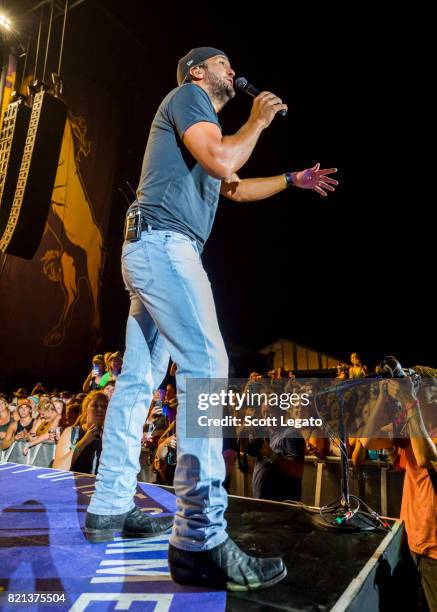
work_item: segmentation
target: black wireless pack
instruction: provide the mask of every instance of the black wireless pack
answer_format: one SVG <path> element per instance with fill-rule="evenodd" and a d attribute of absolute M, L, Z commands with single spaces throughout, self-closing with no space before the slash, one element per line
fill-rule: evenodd
<path fill-rule="evenodd" d="M 142 231 L 142 215 L 141 210 L 138 208 L 130 212 L 129 212 L 126 218 L 125 231 L 125 240 L 131 242 L 140 240 Z"/>

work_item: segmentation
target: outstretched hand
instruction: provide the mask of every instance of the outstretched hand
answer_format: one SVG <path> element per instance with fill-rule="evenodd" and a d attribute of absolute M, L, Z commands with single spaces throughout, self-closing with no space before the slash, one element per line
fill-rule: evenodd
<path fill-rule="evenodd" d="M 387 382 L 387 391 L 390 396 L 404 405 L 408 403 L 414 403 L 416 399 L 416 395 L 413 383 L 410 377 L 406 377 L 401 379 L 389 379 Z"/>
<path fill-rule="evenodd" d="M 333 192 L 338 184 L 338 181 L 330 177 L 329 175 L 337 172 L 337 168 L 320 169 L 320 163 L 317 163 L 314 167 L 298 172 L 293 172 L 293 184 L 297 187 L 304 189 L 311 189 L 325 197 L 327 196 L 326 190 Z"/>

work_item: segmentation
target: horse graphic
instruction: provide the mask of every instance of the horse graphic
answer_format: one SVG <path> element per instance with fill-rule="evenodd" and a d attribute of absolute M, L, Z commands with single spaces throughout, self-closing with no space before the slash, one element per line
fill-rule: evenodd
<path fill-rule="evenodd" d="M 44 345 L 53 347 L 63 344 L 66 331 L 71 323 L 74 308 L 80 296 L 80 281 L 84 278 L 87 282 L 92 299 L 93 314 L 92 323 L 93 335 L 96 342 L 100 337 L 100 319 L 99 302 L 103 261 L 103 232 L 95 218 L 92 205 L 80 173 L 79 164 L 81 158 L 89 155 L 91 151 L 91 142 L 86 139 L 87 126 L 84 118 L 69 116 L 66 122 L 52 197 L 52 211 L 61 222 L 62 230 L 70 244 L 81 248 L 86 255 L 86 270 L 81 268 L 80 262 L 75 260 L 74 253 L 69 252 L 68 242 L 62 239 L 51 224 L 47 223 L 46 230 L 54 236 L 59 248 L 47 250 L 41 259 L 43 271 L 51 281 L 60 283 L 64 296 L 64 303 L 62 311 L 57 322 L 44 338 Z"/>

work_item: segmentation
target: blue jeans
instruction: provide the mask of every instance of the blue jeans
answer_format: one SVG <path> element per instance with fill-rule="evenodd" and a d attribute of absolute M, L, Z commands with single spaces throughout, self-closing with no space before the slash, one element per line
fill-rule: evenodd
<path fill-rule="evenodd" d="M 117 380 L 115 391 L 108 407 L 104 428 L 103 445 L 95 491 L 88 509 L 90 513 L 108 515 L 125 513 L 134 507 L 133 501 L 139 469 L 140 441 L 153 389 L 157 388 L 165 376 L 169 355 L 177 365 L 178 410 L 177 415 L 177 465 L 174 482 L 177 499 L 177 511 L 170 543 L 180 549 L 195 551 L 207 550 L 220 544 L 227 538 L 224 514 L 227 503 L 227 495 L 222 485 L 225 473 L 221 439 L 191 438 L 186 437 L 186 378 L 228 378 L 228 359 L 219 328 L 210 283 L 201 262 L 196 242 L 181 234 L 170 231 L 153 230 L 149 227 L 137 242 L 124 242 L 122 254 L 122 274 L 131 299 L 126 336 L 126 347 L 122 371 Z"/>

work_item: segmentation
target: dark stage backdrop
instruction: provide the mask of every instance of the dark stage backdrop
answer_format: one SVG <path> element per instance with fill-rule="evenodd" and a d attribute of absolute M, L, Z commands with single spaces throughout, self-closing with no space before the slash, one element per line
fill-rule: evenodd
<path fill-rule="evenodd" d="M 108 228 L 118 150 L 119 126 L 118 108 L 109 92 L 85 80 L 69 78 L 68 74 L 64 76 L 66 84 L 66 97 L 69 113 L 65 128 L 51 206 L 43 239 L 32 261 L 6 255 L 0 279 L 0 314 L 1 376 L 6 382 L 23 383 L 37 380 L 64 381 L 70 376 L 74 380 L 87 368 L 89 355 L 99 344 L 102 332 L 100 307 L 102 278 L 105 261 L 105 236 Z"/>
<path fill-rule="evenodd" d="M 395 354 L 404 365 L 435 365 L 435 302 L 430 299 L 435 258 L 432 188 L 427 172 L 415 169 L 427 167 L 420 144 L 406 144 L 429 131 L 422 90 L 430 81 L 419 76 L 432 36 L 423 35 L 413 50 L 406 32 L 422 30 L 432 19 L 420 12 L 383 10 L 380 3 L 345 7 L 339 4 L 284 3 L 263 12 L 253 10 L 253 3 L 222 1 L 220 8 L 193 0 L 189 8 L 175 0 L 159 3 L 111 0 L 90 0 L 70 3 L 62 70 L 73 123 L 69 124 L 78 152 L 79 190 L 88 194 L 78 198 L 85 215 L 78 238 L 74 229 L 75 206 L 62 206 L 62 187 L 55 195 L 45 240 L 33 262 L 7 260 L 0 284 L 0 375 L 24 372 L 33 380 L 68 376 L 80 381 L 88 369 L 91 350 L 123 350 L 128 300 L 119 271 L 125 203 L 115 189 L 127 180 L 136 188 L 150 124 L 161 100 L 175 84 L 177 59 L 194 46 L 210 45 L 226 50 L 238 75 L 244 75 L 259 88 L 274 91 L 290 105 L 287 120 L 275 120 L 261 138 L 249 162 L 241 169 L 241 177 L 264 176 L 306 168 L 318 161 L 325 167 L 338 166 L 339 189 L 327 199 L 294 189 L 249 206 L 222 201 L 203 259 L 212 283 L 220 326 L 230 353 L 235 345 L 255 352 L 280 337 L 346 361 L 352 351 L 358 351 L 371 368 L 387 354 Z M 250 114 L 251 100 L 241 94 L 222 110 L 224 134 L 234 134 Z M 10 15 L 23 18 L 16 28 L 23 33 L 31 8 L 36 19 L 29 29 L 37 37 L 40 0 L 2 0 Z M 107 252 L 103 275 L 101 308 L 103 343 L 96 346 L 98 319 L 93 305 L 99 292 L 93 290 L 102 263 L 101 244 Z M 52 41 L 60 41 L 61 15 L 54 25 Z M 413 112 L 413 100 L 420 101 L 420 112 Z M 47 72 L 57 68 L 56 57 Z"/>

